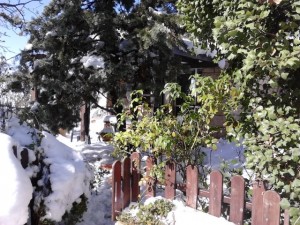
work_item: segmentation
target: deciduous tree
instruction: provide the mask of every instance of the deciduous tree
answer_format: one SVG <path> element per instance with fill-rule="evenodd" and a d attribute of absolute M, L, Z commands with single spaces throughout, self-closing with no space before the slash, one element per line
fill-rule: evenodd
<path fill-rule="evenodd" d="M 300 143 L 299 102 L 300 92 L 299 85 L 300 61 L 298 56 L 300 52 L 299 27 L 300 23 L 300 4 L 298 0 L 284 1 L 258 1 L 254 0 L 228 1 L 205 1 L 199 0 L 195 1 L 179 0 L 178 6 L 184 18 L 184 22 L 188 30 L 193 33 L 196 41 L 204 46 L 213 48 L 218 50 L 217 60 L 224 58 L 228 60 L 229 66 L 222 74 L 227 76 L 232 85 L 229 89 L 232 97 L 224 104 L 229 104 L 234 97 L 238 101 L 240 114 L 239 118 L 233 116 L 228 112 L 227 117 L 227 128 L 228 134 L 237 139 L 243 139 L 243 143 L 246 149 L 247 165 L 258 176 L 268 180 L 271 187 L 281 193 L 283 209 L 288 208 L 294 224 L 299 224 L 299 209 L 300 177 L 299 171 Z"/>

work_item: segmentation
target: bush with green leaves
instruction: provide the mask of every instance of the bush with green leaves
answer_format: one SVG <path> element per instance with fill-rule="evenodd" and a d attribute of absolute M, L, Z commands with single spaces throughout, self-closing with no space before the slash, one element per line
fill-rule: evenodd
<path fill-rule="evenodd" d="M 163 159 L 158 167 L 162 168 L 165 162 L 170 159 L 176 162 L 181 175 L 185 180 L 185 170 L 187 165 L 192 165 L 201 166 L 205 154 L 201 151 L 201 147 L 210 147 L 215 150 L 218 139 L 214 136 L 220 131 L 221 127 L 211 125 L 212 118 L 221 110 L 225 110 L 225 105 L 223 104 L 224 96 L 229 94 L 229 92 L 219 92 L 219 88 L 227 85 L 225 80 L 220 80 L 216 85 L 210 77 L 201 77 L 195 74 L 197 89 L 192 91 L 188 94 L 181 92 L 181 87 L 176 83 L 171 83 L 167 84 L 163 92 L 169 95 L 171 100 L 170 104 L 163 105 L 153 113 L 142 99 L 142 91 L 135 92 L 132 96 L 141 96 L 132 99 L 130 109 L 126 109 L 122 116 L 123 119 L 131 119 L 132 125 L 126 131 L 117 133 L 114 137 L 113 144 L 115 148 L 114 155 L 118 157 L 123 157 L 131 153 L 131 151 L 138 151 L 143 152 L 161 159 Z M 184 102 L 176 116 L 173 111 L 173 104 L 178 97 Z M 201 105 L 201 107 L 195 106 L 195 98 Z M 208 99 L 214 99 L 214 103 L 218 102 L 218 104 L 212 104 Z M 156 173 L 159 178 L 163 177 L 163 173 Z M 197 96 L 194 94 L 197 90 Z"/>
<path fill-rule="evenodd" d="M 142 205 L 144 204 L 133 205 L 130 209 L 131 210 L 137 210 L 137 212 L 134 216 L 132 213 L 128 212 L 122 212 L 120 216 L 117 217 L 117 220 L 125 224 L 136 225 L 142 225 L 146 224 L 157 225 L 161 225 L 165 224 L 164 223 L 160 221 L 167 217 L 168 213 L 173 209 L 174 205 L 171 201 L 162 199 L 158 199 L 151 203 Z"/>
<path fill-rule="evenodd" d="M 239 104 L 234 106 L 231 111 L 238 109 L 240 113 L 240 117 L 228 117 L 227 126 L 228 135 L 237 140 L 243 139 L 247 149 L 246 153 L 247 167 L 263 178 L 268 180 L 271 187 L 281 194 L 283 209 L 289 208 L 292 224 L 300 224 L 300 210 L 299 206 L 300 198 L 299 148 L 300 140 L 299 130 L 300 96 L 299 78 L 300 70 L 300 41 L 299 37 L 300 33 L 300 4 L 298 0 L 274 0 L 270 1 L 246 0 L 229 0 L 221 1 L 217 0 L 209 1 L 199 0 L 195 1 L 179 0 L 177 6 L 182 16 L 184 25 L 193 36 L 195 41 L 203 47 L 217 50 L 216 60 L 227 59 L 229 67 L 222 73 L 221 78 L 226 77 L 231 84 L 231 91 L 236 97 L 235 101 Z M 229 96 L 228 102 L 232 101 L 232 96 Z"/>

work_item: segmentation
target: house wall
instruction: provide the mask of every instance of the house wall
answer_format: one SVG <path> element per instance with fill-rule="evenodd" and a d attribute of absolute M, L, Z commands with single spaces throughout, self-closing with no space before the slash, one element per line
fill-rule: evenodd
<path fill-rule="evenodd" d="M 202 73 L 200 73 L 204 76 L 210 76 L 215 79 L 219 77 L 217 76 L 219 76 L 221 71 L 219 67 L 210 67 L 206 68 L 202 68 Z"/>

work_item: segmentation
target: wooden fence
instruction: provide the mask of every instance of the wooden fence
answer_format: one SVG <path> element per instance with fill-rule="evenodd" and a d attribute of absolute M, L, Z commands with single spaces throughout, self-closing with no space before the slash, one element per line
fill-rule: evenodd
<path fill-rule="evenodd" d="M 251 211 L 251 225 L 280 225 L 280 215 L 284 214 L 284 225 L 289 225 L 289 216 L 287 211 L 281 213 L 280 204 L 280 195 L 274 191 L 265 189 L 264 181 L 254 181 L 253 190 L 252 202 L 245 201 L 245 179 L 241 176 L 233 176 L 231 180 L 230 195 L 226 197 L 223 193 L 223 177 L 221 172 L 217 171 L 210 172 L 210 185 L 208 190 L 198 188 L 198 178 L 199 174 L 197 168 L 192 166 L 188 166 L 186 172 L 186 183 L 182 184 L 176 183 L 176 165 L 172 162 L 167 162 L 165 170 L 165 198 L 174 200 L 176 188 L 183 190 L 186 195 L 186 205 L 193 208 L 197 208 L 197 201 L 198 197 L 205 197 L 209 199 L 209 214 L 217 217 L 221 216 L 223 204 L 229 205 L 229 221 L 240 225 L 244 223 L 245 210 Z M 139 181 L 141 176 L 140 169 L 140 154 L 135 153 L 121 161 L 115 161 L 112 167 L 112 219 L 115 220 L 122 210 L 132 202 L 136 202 L 140 193 Z M 155 158 L 149 157 L 146 161 L 146 170 L 147 184 L 145 198 L 151 197 L 156 195 L 156 180 L 150 176 L 150 171 L 155 162 Z"/>

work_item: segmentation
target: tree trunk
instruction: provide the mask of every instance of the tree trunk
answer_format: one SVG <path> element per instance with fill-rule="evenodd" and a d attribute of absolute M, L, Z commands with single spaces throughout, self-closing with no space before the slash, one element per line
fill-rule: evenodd
<path fill-rule="evenodd" d="M 81 105 L 80 114 L 81 122 L 80 137 L 80 141 L 88 141 L 89 144 L 90 142 L 89 132 L 90 118 L 90 107 L 89 103 L 84 102 L 82 106 Z"/>

